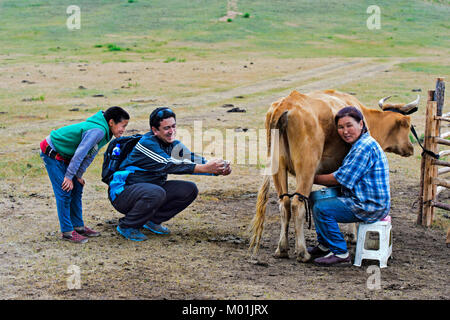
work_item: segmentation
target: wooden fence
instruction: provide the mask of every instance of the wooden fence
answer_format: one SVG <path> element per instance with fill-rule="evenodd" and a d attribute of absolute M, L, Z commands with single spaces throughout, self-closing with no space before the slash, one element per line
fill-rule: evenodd
<path fill-rule="evenodd" d="M 419 211 L 416 223 L 428 227 L 430 227 L 433 221 L 435 208 L 439 208 L 450 211 L 450 206 L 449 204 L 438 201 L 438 194 L 450 186 L 450 180 L 441 177 L 450 172 L 450 162 L 441 160 L 445 156 L 450 154 L 450 150 L 439 151 L 439 145 L 450 146 L 450 140 L 445 139 L 450 136 L 450 132 L 441 133 L 441 123 L 450 122 L 450 113 L 444 115 L 442 112 L 444 104 L 445 83 L 443 78 L 438 78 L 436 84 L 436 89 L 428 91 L 428 99 L 426 109 L 426 120 L 424 138 L 424 148 L 440 155 L 440 159 L 436 159 L 424 153 L 422 154 L 421 169 L 419 205 Z M 446 242 L 448 247 L 450 240 L 450 228 L 447 232 L 447 238 Z M 443 167 L 438 169 L 438 166 Z"/>

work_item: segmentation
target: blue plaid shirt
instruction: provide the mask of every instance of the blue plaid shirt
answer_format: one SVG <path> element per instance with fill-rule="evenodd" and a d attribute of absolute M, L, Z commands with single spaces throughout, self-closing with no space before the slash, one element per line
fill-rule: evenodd
<path fill-rule="evenodd" d="M 344 197 L 339 197 L 355 214 L 358 218 L 368 223 L 374 222 L 382 219 L 389 214 L 390 206 L 390 196 L 389 173 L 388 161 L 384 152 L 380 146 L 368 133 L 364 133 L 352 146 L 346 157 L 344 158 L 342 166 L 332 174 L 343 187 L 343 193 Z"/>

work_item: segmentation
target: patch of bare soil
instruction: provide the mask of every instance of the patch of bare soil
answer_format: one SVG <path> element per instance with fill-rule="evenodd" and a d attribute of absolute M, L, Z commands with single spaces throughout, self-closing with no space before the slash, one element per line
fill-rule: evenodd
<path fill-rule="evenodd" d="M 417 210 L 412 208 L 412 199 L 416 199 L 418 192 L 417 184 L 405 181 L 401 177 L 394 174 L 391 180 L 396 181 L 392 189 L 393 197 L 397 199 L 391 211 L 393 230 L 393 258 L 389 260 L 388 267 L 380 270 L 381 290 L 370 290 L 370 274 L 366 273 L 369 265 L 378 265 L 376 261 L 364 260 L 362 267 L 321 267 L 310 263 L 304 264 L 296 263 L 294 253 L 293 228 L 291 227 L 290 245 L 291 249 L 291 258 L 287 260 L 280 260 L 273 257 L 278 240 L 280 227 L 275 194 L 272 194 L 265 230 L 265 234 L 259 256 L 260 265 L 243 264 L 240 270 L 244 273 L 240 279 L 250 279 L 249 284 L 259 289 L 255 292 L 271 292 L 278 299 L 433 299 L 448 299 L 450 295 L 448 284 L 449 265 L 448 260 L 450 251 L 445 244 L 445 234 L 440 230 L 425 229 L 415 224 Z M 314 227 L 306 232 L 306 240 L 308 245 L 314 245 L 316 237 Z M 241 203 L 232 204 L 236 211 L 242 207 Z M 353 258 L 355 246 L 349 244 L 350 251 Z"/>

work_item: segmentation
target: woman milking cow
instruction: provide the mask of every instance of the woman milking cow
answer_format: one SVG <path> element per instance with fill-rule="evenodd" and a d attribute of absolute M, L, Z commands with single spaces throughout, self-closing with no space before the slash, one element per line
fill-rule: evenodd
<path fill-rule="evenodd" d="M 278 258 L 289 258 L 289 243 L 288 239 L 289 221 L 293 219 L 295 230 L 295 251 L 296 259 L 301 262 L 313 261 L 322 265 L 342 265 L 350 262 L 350 258 L 344 238 L 338 227 L 338 223 L 371 222 L 381 220 L 388 214 L 390 207 L 389 172 L 387 159 L 384 152 L 392 152 L 404 156 L 411 156 L 414 151 L 408 135 L 411 124 L 409 114 L 417 110 L 418 99 L 412 103 L 389 106 L 380 105 L 381 110 L 366 108 L 353 96 L 333 90 L 317 91 L 307 94 L 302 94 L 294 90 L 289 96 L 280 99 L 272 104 L 266 115 L 269 166 L 277 169 L 272 173 L 266 176 L 259 191 L 256 206 L 256 213 L 251 223 L 252 235 L 250 245 L 253 250 L 253 258 L 258 252 L 264 223 L 270 180 L 273 180 L 277 192 L 281 217 L 281 228 L 280 237 L 274 256 Z M 344 192 L 327 201 L 316 199 L 311 209 L 311 191 L 313 184 L 338 187 Z M 306 246 L 303 226 L 305 221 L 310 225 L 314 219 L 318 242 L 316 246 L 308 248 Z M 288 174 L 294 175 L 296 182 L 295 193 L 288 193 Z"/>
<path fill-rule="evenodd" d="M 348 252 L 346 242 L 339 228 L 338 223 L 351 223 L 360 222 L 371 223 L 382 219 L 389 214 L 390 206 L 389 168 L 387 158 L 381 147 L 369 134 L 363 120 L 363 116 L 359 110 L 354 107 L 347 107 L 340 110 L 335 117 L 337 131 L 342 140 L 352 146 L 338 171 L 328 174 L 316 175 L 313 183 L 328 186 L 342 185 L 342 197 L 329 198 L 316 202 L 313 207 L 313 217 L 317 236 L 318 246 L 308 247 L 308 252 L 314 259 L 315 264 L 330 265 L 352 262 Z"/>

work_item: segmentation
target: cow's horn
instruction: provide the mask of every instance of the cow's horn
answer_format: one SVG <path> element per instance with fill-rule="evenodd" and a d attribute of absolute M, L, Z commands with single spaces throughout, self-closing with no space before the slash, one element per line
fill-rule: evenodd
<path fill-rule="evenodd" d="M 420 98 L 420 95 L 418 95 L 416 100 L 405 105 L 400 108 L 401 111 L 406 113 L 407 112 L 414 108 L 418 106 Z"/>
<path fill-rule="evenodd" d="M 387 96 L 387 97 L 380 99 L 378 103 L 379 107 L 383 110 L 383 105 L 385 101 L 391 97 L 392 96 Z"/>

